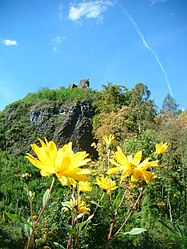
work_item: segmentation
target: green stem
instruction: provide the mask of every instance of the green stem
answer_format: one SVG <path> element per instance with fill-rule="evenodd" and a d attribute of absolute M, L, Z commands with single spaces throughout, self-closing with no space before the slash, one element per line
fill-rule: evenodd
<path fill-rule="evenodd" d="M 128 189 L 126 189 L 122 197 L 120 202 L 115 211 L 112 218 L 112 222 L 111 223 L 109 232 L 106 245 L 106 249 L 107 249 L 109 248 L 111 239 L 114 226 L 115 219 L 117 215 L 118 210 L 121 206 L 125 197 L 127 190 Z"/>
<path fill-rule="evenodd" d="M 75 219 L 76 215 L 74 210 L 73 210 L 71 219 L 71 223 L 72 231 L 74 229 L 75 223 Z M 66 249 L 70 249 L 73 237 L 73 235 L 74 234 L 70 233 Z M 78 193 L 76 193 L 74 187 L 73 189 L 72 198 L 78 199 Z M 77 185 L 76 188 L 78 187 Z"/>
<path fill-rule="evenodd" d="M 132 208 L 129 212 L 125 220 L 117 231 L 114 235 L 114 237 L 120 232 L 128 220 L 132 214 L 134 210 L 140 199 L 140 197 L 141 197 L 143 192 L 141 191 L 137 199 Z"/>
<path fill-rule="evenodd" d="M 88 222 L 87 220 L 87 222 L 83 228 L 79 231 L 77 238 L 74 245 L 74 247 L 75 249 L 78 244 L 79 239 L 81 235 L 83 229 L 84 229 L 88 226 L 91 221 L 91 220 L 90 218 Z M 99 201 L 97 206 L 95 208 L 92 214 L 92 218 L 93 218 L 99 206 L 99 205 L 101 202 L 105 194 L 104 191 Z M 84 219 L 84 216 L 83 217 Z"/>
<path fill-rule="evenodd" d="M 68 242 L 67 247 L 67 249 L 70 249 L 73 236 L 72 233 L 70 233 Z M 72 227 L 72 231 L 74 228 L 74 215 L 72 215 L 71 223 Z"/>
<path fill-rule="evenodd" d="M 76 240 L 73 247 L 74 249 L 77 248 L 77 247 L 79 240 L 82 230 L 79 231 L 78 226 L 78 222 L 77 224 L 77 235 Z M 85 214 L 84 214 L 82 218 L 82 221 L 80 222 L 84 222 Z"/>
<path fill-rule="evenodd" d="M 52 192 L 53 186 L 56 178 L 53 174 L 53 177 L 50 188 L 49 187 L 49 192 L 45 202 L 36 221 L 33 225 L 32 227 L 32 231 L 28 240 L 26 249 L 29 249 L 30 247 L 31 242 L 34 235 L 35 230 L 37 225 L 40 220 L 42 215 L 49 200 L 51 192 Z"/>
<path fill-rule="evenodd" d="M 109 148 L 107 153 L 108 167 L 108 171 L 110 168 L 110 150 Z"/>
<path fill-rule="evenodd" d="M 114 223 L 116 216 L 116 214 L 114 214 L 112 218 L 112 222 L 111 223 L 109 232 L 106 245 L 106 249 L 108 249 L 109 248 L 112 235 L 113 227 L 114 227 Z"/>
<path fill-rule="evenodd" d="M 128 189 L 126 189 L 119 204 L 117 208 L 117 210 L 120 208 L 126 195 Z"/>

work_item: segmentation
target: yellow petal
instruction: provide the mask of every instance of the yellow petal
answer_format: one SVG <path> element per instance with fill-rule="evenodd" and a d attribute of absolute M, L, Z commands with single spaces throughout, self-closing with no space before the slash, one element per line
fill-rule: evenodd
<path fill-rule="evenodd" d="M 63 152 L 63 148 L 62 148 L 58 150 L 57 157 L 55 163 L 55 169 L 57 172 L 65 170 L 71 165 L 71 159 L 73 155 L 73 151 L 72 153 L 71 151 L 66 153 Z"/>
<path fill-rule="evenodd" d="M 89 175 L 93 172 L 89 169 L 80 169 L 82 170 L 76 173 L 79 175 Z"/>
<path fill-rule="evenodd" d="M 67 181 L 68 180 L 66 185 L 69 186 L 73 186 L 75 188 L 77 184 L 77 183 L 73 178 L 67 177 Z"/>
<path fill-rule="evenodd" d="M 46 138 L 45 137 L 45 142 L 47 143 L 45 143 L 39 138 L 38 137 L 39 142 L 40 142 L 42 147 L 47 150 L 47 146 L 48 142 Z"/>
<path fill-rule="evenodd" d="M 57 151 L 56 144 L 52 141 L 50 141 L 48 147 L 48 151 L 50 154 L 51 161 L 52 159 L 54 162 L 57 156 Z"/>
<path fill-rule="evenodd" d="M 42 176 L 48 176 L 52 174 L 53 173 L 49 173 L 42 169 L 40 172 Z"/>
<path fill-rule="evenodd" d="M 146 171 L 143 173 L 144 180 L 145 180 L 147 184 L 152 180 L 157 177 L 156 176 L 156 174 L 155 176 L 152 172 Z"/>
<path fill-rule="evenodd" d="M 139 170 L 145 170 L 149 167 L 154 167 L 158 165 L 158 160 L 153 161 L 149 161 L 149 158 L 145 159 L 137 168 Z"/>
<path fill-rule="evenodd" d="M 62 176 L 59 178 L 58 179 L 61 183 L 63 186 L 67 185 L 68 181 L 67 177 L 63 176 Z"/>
<path fill-rule="evenodd" d="M 90 154 L 88 154 L 84 151 L 82 152 L 78 152 L 74 154 L 72 162 L 74 162 L 72 163 L 78 167 L 82 166 L 86 164 L 90 161 L 92 160 L 89 158 L 85 158 Z"/>
<path fill-rule="evenodd" d="M 132 162 L 133 165 L 138 166 L 140 163 L 142 156 L 142 150 L 139 151 L 135 154 L 133 159 Z"/>
<path fill-rule="evenodd" d="M 32 156 L 31 154 L 27 153 L 27 156 L 24 157 L 26 158 L 35 166 L 40 169 L 42 169 L 42 166 L 40 161 Z"/>
<path fill-rule="evenodd" d="M 32 144 L 31 146 L 33 150 L 37 156 L 39 160 L 40 161 L 44 163 L 49 163 L 47 164 L 53 165 L 54 163 L 52 159 L 51 160 L 50 155 L 43 147 L 39 147 L 35 144 Z"/>
<path fill-rule="evenodd" d="M 122 166 L 113 159 L 110 159 L 110 162 L 114 165 L 118 167 L 120 167 Z"/>
<path fill-rule="evenodd" d="M 121 148 L 118 146 L 117 147 L 117 152 L 115 152 L 114 157 L 120 165 L 124 166 L 128 165 L 128 160 L 124 153 L 123 153 Z"/>
<path fill-rule="evenodd" d="M 64 145 L 62 148 L 63 153 L 67 153 L 72 151 L 72 142 L 68 142 L 70 143 Z"/>
<path fill-rule="evenodd" d="M 81 173 L 81 169 L 79 170 L 74 170 L 74 171 L 70 169 L 68 169 L 62 172 L 62 173 L 64 176 L 72 178 L 77 181 L 88 181 L 88 177 L 86 175 L 82 174 Z M 60 174 L 59 175 L 60 177 Z"/>
<path fill-rule="evenodd" d="M 133 173 L 133 169 L 131 168 L 126 168 L 128 169 L 124 169 L 122 172 L 122 176 L 125 177 L 129 176 Z"/>
<path fill-rule="evenodd" d="M 113 167 L 115 168 L 110 168 L 107 172 L 107 174 L 114 174 L 120 171 L 121 169 L 121 167 Z"/>
<path fill-rule="evenodd" d="M 131 180 L 132 182 L 136 182 L 140 179 L 144 180 L 143 179 L 143 177 L 141 172 L 137 170 L 134 170 L 132 175 L 131 176 Z"/>

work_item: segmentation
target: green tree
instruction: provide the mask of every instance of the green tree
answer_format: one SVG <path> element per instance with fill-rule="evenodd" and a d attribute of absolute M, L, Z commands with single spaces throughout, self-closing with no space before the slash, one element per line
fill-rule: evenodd
<path fill-rule="evenodd" d="M 102 85 L 103 89 L 104 90 L 101 90 L 95 102 L 95 104 L 96 108 L 99 113 L 103 112 L 108 113 L 111 111 L 114 111 L 126 104 L 126 94 L 127 88 L 124 86 L 117 85 L 112 83 L 108 83 L 107 85 Z"/>
<path fill-rule="evenodd" d="M 170 113 L 175 114 L 178 110 L 178 104 L 176 102 L 175 98 L 169 94 L 167 94 L 163 101 L 162 106 L 162 110 L 161 110 L 162 112 L 167 111 L 172 112 Z"/>
<path fill-rule="evenodd" d="M 147 86 L 142 83 L 137 83 L 134 88 L 126 93 L 127 105 L 128 106 L 126 114 L 126 123 L 129 129 L 134 132 L 136 133 L 140 133 L 144 130 L 148 128 L 152 128 L 154 125 L 154 120 L 157 113 L 157 108 L 153 100 L 150 99 L 151 93 Z"/>

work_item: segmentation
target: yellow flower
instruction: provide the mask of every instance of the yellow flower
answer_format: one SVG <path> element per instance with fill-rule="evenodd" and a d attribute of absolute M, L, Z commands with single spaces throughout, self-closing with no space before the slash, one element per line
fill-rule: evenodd
<path fill-rule="evenodd" d="M 87 181 L 79 181 L 78 186 L 78 192 L 88 192 L 92 191 L 91 183 Z"/>
<path fill-rule="evenodd" d="M 105 191 L 108 192 L 109 192 L 116 189 L 117 188 L 116 183 L 116 182 L 111 180 L 111 179 L 106 176 L 105 178 L 104 175 L 101 175 L 100 179 L 98 178 L 96 178 L 96 184 Z"/>
<path fill-rule="evenodd" d="M 131 176 L 131 181 L 133 182 L 137 182 L 138 180 L 142 180 L 146 182 L 147 184 L 153 179 L 156 177 L 153 172 L 147 171 L 147 168 L 155 166 L 157 166 L 158 160 L 154 161 L 148 161 L 151 159 L 147 158 L 142 162 L 141 163 L 142 156 L 142 152 L 141 150 L 134 155 L 134 158 L 132 155 L 126 156 L 122 151 L 120 147 L 118 145 L 117 150 L 114 154 L 114 159 L 110 159 L 110 162 L 117 167 L 112 168 L 107 171 L 107 174 L 113 174 L 117 172 L 122 172 L 121 178 L 121 182 L 123 181 L 125 177 L 130 176 Z"/>
<path fill-rule="evenodd" d="M 91 159 L 86 157 L 89 155 L 84 151 L 75 153 L 72 150 L 72 143 L 70 142 L 66 144 L 61 148 L 57 150 L 56 144 L 52 141 L 48 142 L 46 138 L 44 143 L 40 138 L 39 140 L 41 144 L 41 148 L 35 144 L 30 145 L 38 158 L 35 157 L 28 153 L 26 157 L 35 167 L 39 168 L 42 176 L 47 176 L 53 174 L 55 174 L 59 180 L 63 185 L 76 185 L 76 181 L 88 181 L 88 175 L 91 174 L 91 170 L 80 167 L 87 164 Z"/>
<path fill-rule="evenodd" d="M 110 147 L 113 142 L 115 138 L 113 135 L 109 135 L 109 137 L 105 136 L 103 138 L 108 148 L 109 147 Z"/>
<path fill-rule="evenodd" d="M 90 214 L 90 210 L 89 205 L 85 205 L 87 204 L 82 200 L 81 201 L 81 197 L 78 197 L 77 202 L 77 207 L 76 207 L 78 215 L 80 213 L 84 213 L 89 215 Z"/>
<path fill-rule="evenodd" d="M 81 199 L 80 195 L 76 200 L 73 196 L 72 200 L 71 200 L 65 203 L 67 203 L 67 207 L 66 205 L 63 209 L 65 211 L 76 209 L 77 213 L 77 214 L 82 213 L 88 214 L 88 215 L 90 214 L 90 210 L 89 205 L 85 205 L 87 204 L 82 200 Z"/>
<path fill-rule="evenodd" d="M 38 216 L 37 215 L 33 215 L 32 218 L 33 220 L 37 220 L 38 218 Z"/>
<path fill-rule="evenodd" d="M 168 147 L 167 143 L 166 143 L 160 142 L 162 143 L 156 144 L 156 153 L 158 154 L 162 154 L 166 151 Z"/>

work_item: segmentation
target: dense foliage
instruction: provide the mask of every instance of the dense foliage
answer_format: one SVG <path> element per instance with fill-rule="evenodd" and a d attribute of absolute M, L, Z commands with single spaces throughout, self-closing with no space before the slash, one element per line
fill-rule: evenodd
<path fill-rule="evenodd" d="M 140 83 L 130 90 L 125 87 L 109 83 L 100 91 L 94 91 L 90 89 L 69 89 L 61 88 L 57 90 L 42 89 L 36 93 L 29 93 L 26 97 L 7 106 L 0 114 L 0 165 L 1 169 L 0 180 L 0 216 L 0 248 L 24 248 L 26 241 L 26 231 L 20 221 L 12 221 L 7 217 L 6 212 L 13 213 L 29 217 L 29 210 L 28 191 L 34 192 L 33 208 L 36 215 L 40 211 L 42 196 L 49 185 L 50 179 L 41 177 L 37 169 L 27 162 L 24 156 L 28 148 L 25 148 L 25 142 L 36 140 L 41 135 L 34 131 L 30 131 L 27 120 L 28 111 L 38 105 L 56 106 L 60 104 L 73 102 L 90 101 L 96 110 L 93 120 L 93 133 L 96 139 L 99 159 L 94 165 L 99 167 L 107 161 L 107 154 L 103 136 L 114 135 L 115 139 L 113 146 L 120 145 L 127 154 L 135 153 L 142 149 L 144 157 L 154 157 L 155 144 L 163 141 L 169 144 L 168 150 L 161 159 L 160 166 L 156 168 L 157 178 L 148 185 L 141 200 L 141 208 L 138 206 L 126 226 L 128 230 L 134 227 L 144 227 L 147 232 L 135 237 L 127 236 L 111 243 L 111 248 L 176 249 L 183 249 L 187 247 L 187 151 L 187 112 L 178 110 L 178 106 L 169 94 L 163 102 L 162 111 L 159 110 L 154 101 L 150 99 L 151 93 L 145 85 Z M 52 241 L 63 245 L 67 236 L 66 231 L 67 218 L 62 209 L 62 203 L 69 194 L 69 189 L 63 187 L 57 182 L 46 211 L 38 227 L 36 237 L 38 241 L 38 249 L 47 244 L 52 248 L 58 248 L 53 246 Z M 103 210 L 98 210 L 94 218 L 95 229 L 91 230 L 88 229 L 81 239 L 79 248 L 103 248 L 103 244 L 108 232 L 110 212 L 106 198 Z M 23 150 L 22 155 L 16 156 L 16 149 L 10 141 L 19 140 Z M 123 206 L 116 224 L 127 211 Z M 23 134 L 28 131 L 28 136 L 23 138 Z M 20 116 L 19 123 L 14 117 Z M 6 124 L 4 120 L 8 116 L 9 120 Z M 129 196 L 129 204 L 134 197 Z M 92 197 L 99 195 L 97 190 Z M 102 217 L 102 223 L 97 223 Z"/>

